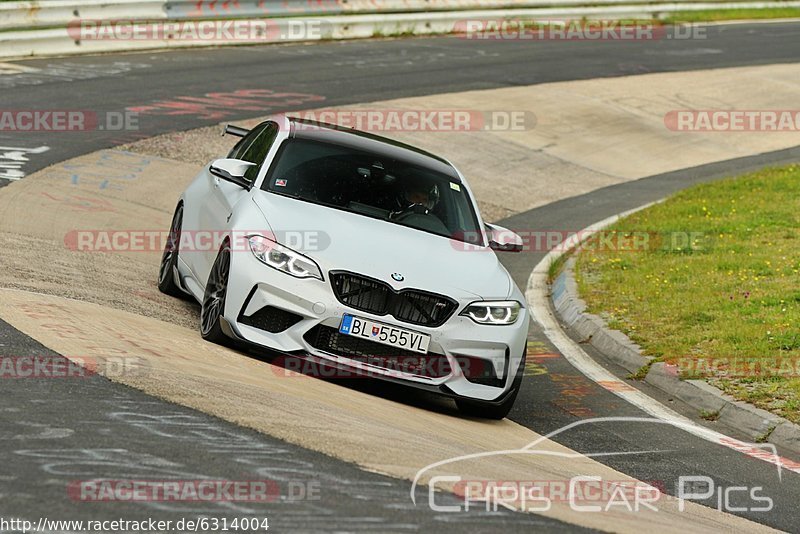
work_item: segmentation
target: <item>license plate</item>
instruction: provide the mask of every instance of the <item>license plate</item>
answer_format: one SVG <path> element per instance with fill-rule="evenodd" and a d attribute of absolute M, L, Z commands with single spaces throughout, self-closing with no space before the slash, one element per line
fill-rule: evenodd
<path fill-rule="evenodd" d="M 390 346 L 425 354 L 427 353 L 430 340 L 429 335 L 400 328 L 345 314 L 339 329 L 339 333 L 358 337 Z"/>

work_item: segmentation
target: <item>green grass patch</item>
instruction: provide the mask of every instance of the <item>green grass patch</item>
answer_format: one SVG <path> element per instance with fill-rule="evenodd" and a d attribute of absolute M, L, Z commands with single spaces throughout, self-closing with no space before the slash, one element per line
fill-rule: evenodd
<path fill-rule="evenodd" d="M 699 415 L 702 419 L 709 421 L 714 421 L 718 420 L 720 413 L 719 411 L 700 410 Z"/>
<path fill-rule="evenodd" d="M 800 17 L 800 8 L 770 8 L 766 9 L 725 9 L 690 11 L 682 11 L 666 14 L 662 20 L 667 23 L 698 22 L 709 22 L 734 20 L 767 19 L 794 18 Z"/>
<path fill-rule="evenodd" d="M 642 347 L 646 354 L 679 366 L 683 377 L 706 378 L 732 395 L 796 421 L 800 421 L 800 286 L 800 165 L 772 168 L 737 178 L 695 186 L 660 204 L 621 220 L 601 235 L 592 238 L 578 255 L 576 273 L 579 289 L 590 311 L 605 318 L 610 326 L 624 332 Z"/>
<path fill-rule="evenodd" d="M 651 367 L 653 362 L 651 362 L 641 367 L 634 373 L 631 373 L 626 377 L 631 380 L 644 381 Z"/>

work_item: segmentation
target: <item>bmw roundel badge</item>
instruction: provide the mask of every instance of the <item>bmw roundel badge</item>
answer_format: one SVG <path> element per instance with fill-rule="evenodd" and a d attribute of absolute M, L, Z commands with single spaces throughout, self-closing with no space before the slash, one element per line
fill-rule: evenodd
<path fill-rule="evenodd" d="M 393 273 L 391 276 L 392 279 L 398 282 L 400 282 L 404 280 L 404 276 L 402 274 L 398 273 Z"/>

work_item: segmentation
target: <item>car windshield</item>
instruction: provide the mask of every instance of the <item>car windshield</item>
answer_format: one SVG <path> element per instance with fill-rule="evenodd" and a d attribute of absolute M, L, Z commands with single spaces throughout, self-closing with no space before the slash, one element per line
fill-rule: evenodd
<path fill-rule="evenodd" d="M 465 188 L 456 180 L 437 171 L 385 156 L 346 146 L 305 139 L 290 139 L 284 142 L 264 184 L 264 190 L 328 207 L 342 210 L 474 244 L 481 244 L 481 236 L 474 208 Z"/>

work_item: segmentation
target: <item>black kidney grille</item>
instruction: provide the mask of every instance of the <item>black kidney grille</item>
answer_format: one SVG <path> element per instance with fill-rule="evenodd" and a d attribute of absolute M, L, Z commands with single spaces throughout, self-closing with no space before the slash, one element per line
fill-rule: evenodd
<path fill-rule="evenodd" d="M 386 284 L 370 279 L 341 273 L 335 275 L 331 278 L 336 296 L 339 301 L 349 306 L 360 310 L 367 311 L 381 315 L 388 313 L 390 297 L 394 293 Z"/>
<path fill-rule="evenodd" d="M 423 354 L 389 346 L 356 336 L 341 334 L 337 329 L 321 325 L 317 325 L 304 334 L 304 339 L 312 346 L 325 352 L 389 370 L 430 378 L 438 378 L 450 375 L 452 371 L 450 364 L 446 356 L 434 353 Z"/>
<path fill-rule="evenodd" d="M 351 273 L 339 272 L 330 274 L 335 295 L 340 302 L 352 308 L 378 315 L 390 315 L 401 321 L 424 326 L 439 326 L 446 322 L 457 308 L 457 303 L 448 297 L 418 290 L 406 289 L 396 292 L 386 283 Z"/>
<path fill-rule="evenodd" d="M 400 320 L 416 324 L 425 325 L 438 325 L 444 323 L 450 316 L 457 306 L 448 299 L 423 293 L 408 291 L 394 295 L 393 301 L 395 305 L 392 315 Z"/>

